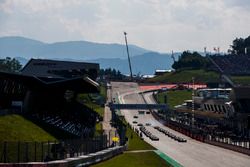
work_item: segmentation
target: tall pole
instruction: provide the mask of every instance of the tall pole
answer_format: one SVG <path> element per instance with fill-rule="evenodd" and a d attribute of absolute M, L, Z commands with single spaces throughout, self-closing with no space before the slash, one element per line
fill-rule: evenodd
<path fill-rule="evenodd" d="M 193 86 L 192 95 L 192 131 L 194 128 L 194 77 L 192 77 L 192 88 Z"/>
<path fill-rule="evenodd" d="M 126 38 L 127 33 L 125 32 L 124 31 L 126 45 L 127 52 L 129 65 L 130 73 L 130 77 L 132 81 L 133 79 L 132 70 L 131 66 L 131 62 L 130 59 L 128 46 L 127 41 L 127 36 Z"/>

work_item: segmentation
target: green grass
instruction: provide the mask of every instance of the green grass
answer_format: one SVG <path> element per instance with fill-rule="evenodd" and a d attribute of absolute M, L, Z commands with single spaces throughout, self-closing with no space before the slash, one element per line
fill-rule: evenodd
<path fill-rule="evenodd" d="M 5 116 L 0 116 L 0 142 L 5 141 L 36 141 L 38 142 L 42 141 L 46 141 L 51 140 L 49 141 L 54 141 L 57 139 L 38 126 L 30 121 L 19 115 L 7 115 Z"/>
<path fill-rule="evenodd" d="M 165 74 L 160 76 L 155 76 L 157 77 L 147 80 L 150 82 L 155 82 L 172 83 L 181 83 L 190 82 L 192 81 L 192 77 L 195 77 L 195 82 L 200 82 L 204 83 L 209 82 L 215 82 L 219 80 L 219 75 L 216 73 L 212 71 L 198 70 L 182 70 L 184 71 L 179 71 L 168 73 Z"/>
<path fill-rule="evenodd" d="M 41 160 L 42 150 L 41 142 L 44 142 L 43 153 L 44 156 L 46 153 L 47 147 L 48 149 L 47 141 L 53 142 L 58 140 L 53 136 L 29 120 L 19 115 L 13 115 L 15 114 L 12 115 L 0 116 L 0 156 L 2 156 L 3 150 L 3 144 L 5 140 L 7 143 L 7 162 L 17 162 L 17 154 L 18 142 L 16 141 L 20 141 L 20 161 L 26 161 L 25 157 L 26 153 L 25 151 L 27 147 L 28 148 L 28 152 L 27 154 L 30 160 L 35 160 L 35 157 L 37 161 Z M 35 143 L 36 141 L 36 154 L 34 153 Z M 0 162 L 3 162 L 3 159 L 0 159 Z"/>
<path fill-rule="evenodd" d="M 98 122 L 97 124 L 96 122 L 95 129 L 95 136 L 99 136 L 99 135 L 103 134 L 102 122 Z"/>
<path fill-rule="evenodd" d="M 100 95 L 104 98 L 106 99 L 107 97 L 107 90 L 105 86 L 106 85 L 101 85 L 100 88 Z"/>
<path fill-rule="evenodd" d="M 185 102 L 183 101 L 185 100 L 192 99 L 192 91 L 188 90 L 176 90 L 174 91 L 170 91 L 162 93 L 160 93 L 157 95 L 159 102 L 160 103 L 164 103 L 164 96 L 167 95 L 167 102 L 169 106 L 169 107 L 173 109 L 175 107 L 173 106 L 179 105 Z"/>
<path fill-rule="evenodd" d="M 92 166 L 94 167 L 134 167 L 164 167 L 168 166 L 166 162 L 155 153 L 153 152 L 142 152 L 138 153 L 124 153 L 113 158 L 95 165 Z"/>
<path fill-rule="evenodd" d="M 102 116 L 104 115 L 104 107 L 93 102 L 88 94 L 80 94 L 78 97 L 78 98 L 83 104 L 92 109 L 96 112 Z"/>
<path fill-rule="evenodd" d="M 126 152 L 113 158 L 103 162 L 102 162 L 92 166 L 95 167 L 114 167 L 118 166 L 121 167 L 132 167 L 136 166 L 150 167 L 159 166 L 159 167 L 163 166 L 167 166 L 166 162 L 161 158 L 155 153 L 155 152 L 152 151 L 148 152 L 140 152 L 134 153 L 130 152 Z M 143 140 L 129 127 L 127 127 L 126 135 L 129 139 L 128 144 L 128 150 L 126 151 L 145 150 L 155 150 L 155 148 Z M 121 120 L 124 121 L 126 120 Z"/>
<path fill-rule="evenodd" d="M 165 75 L 157 76 L 146 81 L 150 82 L 169 83 L 184 83 L 191 82 L 193 77 L 195 78 L 195 82 L 207 83 L 210 82 L 218 82 L 219 80 L 219 74 L 213 71 L 197 70 L 182 70 L 174 72 L 163 74 Z M 232 76 L 231 78 L 233 82 L 243 84 L 250 84 L 250 76 Z"/>
<path fill-rule="evenodd" d="M 250 76 L 233 76 L 231 77 L 234 83 L 239 84 L 250 84 Z"/>
<path fill-rule="evenodd" d="M 128 146 L 128 150 L 150 150 L 155 149 L 155 148 L 141 139 L 132 129 L 128 128 L 127 127 L 126 136 L 127 136 L 129 140 L 128 143 L 129 141 Z"/>
<path fill-rule="evenodd" d="M 78 95 L 78 100 L 86 106 L 90 108 L 100 115 L 101 116 L 103 117 L 104 115 L 104 106 L 100 105 L 95 103 L 100 96 L 99 94 L 82 94 Z M 96 123 L 95 128 L 95 136 L 99 135 L 103 133 L 102 124 L 103 123 L 100 122 Z M 101 90 L 105 91 L 107 89 L 101 88 Z"/>
<path fill-rule="evenodd" d="M 93 110 L 99 114 L 103 117 L 104 115 L 104 107 L 101 106 L 96 104 L 90 103 L 86 105 L 88 106 L 88 107 L 93 109 Z"/>

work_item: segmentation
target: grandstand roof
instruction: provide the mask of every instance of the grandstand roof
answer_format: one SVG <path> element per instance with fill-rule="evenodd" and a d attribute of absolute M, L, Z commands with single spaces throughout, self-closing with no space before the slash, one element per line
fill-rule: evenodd
<path fill-rule="evenodd" d="M 34 90 L 45 90 L 43 89 L 50 90 L 71 90 L 79 92 L 84 92 L 89 93 L 98 92 L 99 86 L 100 85 L 88 77 L 84 77 L 66 78 L 68 79 L 62 78 L 52 78 L 48 80 L 47 78 L 39 77 L 35 76 L 16 73 L 0 72 L 0 79 L 6 79 L 23 84 L 24 85 L 28 88 Z"/>
<path fill-rule="evenodd" d="M 37 77 L 44 77 L 69 78 L 77 76 L 82 76 L 87 73 L 92 77 L 91 76 L 91 72 L 89 74 L 88 71 L 95 71 L 96 73 L 99 69 L 99 64 L 95 63 L 78 62 L 66 61 L 51 60 L 45 59 L 31 59 L 23 68 L 21 71 L 22 74 L 29 75 L 33 75 Z M 71 73 L 70 77 L 65 75 L 65 73 Z"/>

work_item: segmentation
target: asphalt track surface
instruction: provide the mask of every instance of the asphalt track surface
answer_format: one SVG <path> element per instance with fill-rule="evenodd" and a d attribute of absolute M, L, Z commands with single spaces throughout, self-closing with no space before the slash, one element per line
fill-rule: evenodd
<path fill-rule="evenodd" d="M 159 141 L 152 141 L 148 138 L 144 136 L 144 140 L 165 154 L 178 162 L 184 166 L 191 167 L 241 167 L 250 167 L 250 157 L 244 154 L 225 149 L 197 141 L 164 126 L 158 121 L 150 114 L 139 115 L 137 110 L 122 110 L 121 112 L 125 117 L 126 121 L 130 123 L 135 128 L 140 129 L 136 124 L 133 124 L 133 120 L 144 125 L 149 122 L 152 126 L 145 126 L 151 133 L 159 137 Z M 120 103 L 129 104 L 140 104 L 145 103 L 141 95 L 138 94 L 139 88 L 136 83 L 128 82 L 112 82 L 112 95 L 114 99 L 119 99 Z M 185 143 L 180 143 L 172 139 L 160 132 L 153 128 L 153 126 L 158 126 L 165 129 L 174 134 L 184 138 L 188 141 Z M 143 95 L 148 103 L 154 103 L 154 101 L 150 93 Z M 136 114 L 139 118 L 133 118 Z"/>

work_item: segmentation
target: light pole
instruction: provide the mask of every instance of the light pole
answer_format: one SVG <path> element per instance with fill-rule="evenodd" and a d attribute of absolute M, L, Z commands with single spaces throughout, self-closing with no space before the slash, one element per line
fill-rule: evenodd
<path fill-rule="evenodd" d="M 131 62 L 130 59 L 128 46 L 127 41 L 127 36 L 126 38 L 127 33 L 125 32 L 124 31 L 125 39 L 126 46 L 128 58 L 130 73 L 130 77 L 132 81 L 133 79 L 132 70 L 131 66 Z"/>
<path fill-rule="evenodd" d="M 192 89 L 193 87 L 192 92 L 192 131 L 194 128 L 194 77 L 192 77 Z"/>

